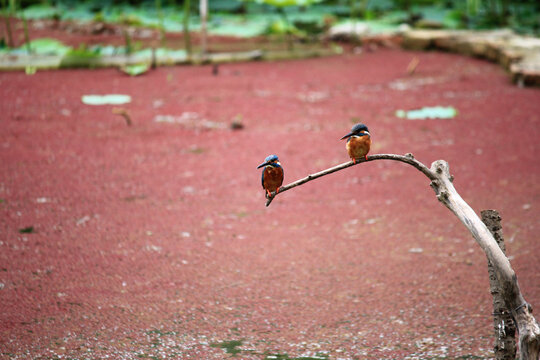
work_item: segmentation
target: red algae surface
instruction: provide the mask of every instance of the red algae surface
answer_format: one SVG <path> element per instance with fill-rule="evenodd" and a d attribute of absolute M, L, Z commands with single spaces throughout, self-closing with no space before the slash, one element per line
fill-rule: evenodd
<path fill-rule="evenodd" d="M 540 90 L 515 87 L 500 66 L 452 54 L 382 50 L 309 60 L 226 64 L 214 76 L 212 66 L 163 67 L 132 78 L 115 69 L 40 71 L 33 75 L 17 72 L 0 74 L 0 359 L 297 359 L 365 359 L 492 358 L 492 311 L 485 255 L 462 224 L 436 199 L 427 178 L 408 165 L 387 161 L 366 162 L 280 194 L 267 209 L 257 167 L 269 153 L 278 155 L 285 170 L 285 184 L 349 160 L 342 138 L 358 120 L 368 125 L 373 141 L 371 153 L 411 153 L 428 166 L 437 159 L 448 160 L 456 188 L 474 210 L 496 209 L 501 213 L 509 256 L 527 301 L 540 308 L 540 245 L 538 241 L 540 197 Z M 459 113 L 452 119 L 411 120 L 395 117 L 396 110 L 412 110 L 426 106 L 453 106 Z M 123 94 L 132 97 L 129 104 L 94 106 L 82 103 L 83 95 Z M 111 109 L 122 107 L 132 120 L 132 127 Z M 415 56 L 420 60 L 415 73 L 407 76 L 407 66 Z M 242 129 L 231 130 L 231 122 L 244 124 Z"/>

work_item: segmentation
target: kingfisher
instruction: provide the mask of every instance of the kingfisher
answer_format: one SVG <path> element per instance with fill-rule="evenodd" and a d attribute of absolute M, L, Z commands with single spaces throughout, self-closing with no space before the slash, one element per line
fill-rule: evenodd
<path fill-rule="evenodd" d="M 264 162 L 257 167 L 258 168 L 264 167 L 261 178 L 262 187 L 266 192 L 266 198 L 270 197 L 272 192 L 279 192 L 279 189 L 283 182 L 284 176 L 284 172 L 277 155 L 270 155 L 265 158 Z"/>
<path fill-rule="evenodd" d="M 369 131 L 367 126 L 361 123 L 352 126 L 351 132 L 341 138 L 342 140 L 347 138 L 346 148 L 349 155 L 354 164 L 363 157 L 367 160 L 367 155 L 369 152 L 371 144 L 371 139 Z"/>

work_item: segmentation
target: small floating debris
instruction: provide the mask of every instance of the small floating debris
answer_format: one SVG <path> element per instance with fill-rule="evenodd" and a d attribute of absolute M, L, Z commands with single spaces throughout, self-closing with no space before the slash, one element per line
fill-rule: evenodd
<path fill-rule="evenodd" d="M 82 103 L 89 105 L 120 105 L 132 102 L 131 101 L 131 96 L 127 95 L 117 94 L 109 94 L 105 95 L 82 95 Z"/>
<path fill-rule="evenodd" d="M 131 76 L 137 76 L 146 73 L 150 68 L 150 64 L 136 64 L 132 65 L 129 65 L 123 66 L 119 69 L 123 72 Z"/>
<path fill-rule="evenodd" d="M 420 109 L 406 111 L 404 110 L 397 110 L 395 113 L 396 116 L 400 118 L 405 118 L 411 120 L 437 119 L 447 119 L 455 117 L 457 114 L 457 110 L 453 107 L 447 107 L 438 106 L 434 107 L 424 107 Z"/>
<path fill-rule="evenodd" d="M 132 121 L 130 116 L 127 110 L 123 108 L 120 108 L 116 107 L 112 109 L 112 112 L 113 114 L 122 116 L 125 120 L 127 125 L 130 126 L 132 125 Z"/>
<path fill-rule="evenodd" d="M 211 342 L 210 347 L 223 349 L 227 354 L 231 354 L 234 356 L 242 351 L 242 350 L 238 348 L 238 347 L 242 345 L 242 341 L 238 340 L 233 340 L 231 341 L 225 341 L 217 343 L 212 343 Z"/>
<path fill-rule="evenodd" d="M 23 234 L 27 234 L 34 233 L 36 232 L 34 226 L 29 226 L 27 227 L 21 228 L 19 229 L 19 233 Z"/>
<path fill-rule="evenodd" d="M 415 56 L 409 63 L 406 70 L 408 75 L 411 75 L 415 73 L 416 69 L 420 62 L 419 58 Z"/>
<path fill-rule="evenodd" d="M 161 123 L 179 124 L 189 129 L 202 130 L 224 129 L 228 126 L 226 124 L 206 119 L 199 114 L 195 112 L 185 112 L 178 116 L 172 115 L 156 115 L 154 118 L 154 122 Z"/>

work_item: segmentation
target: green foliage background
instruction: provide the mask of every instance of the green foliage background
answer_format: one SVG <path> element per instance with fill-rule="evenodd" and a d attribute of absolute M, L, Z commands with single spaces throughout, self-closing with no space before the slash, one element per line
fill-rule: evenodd
<path fill-rule="evenodd" d="M 540 1 L 536 0 L 375 0 L 209 0 L 209 32 L 217 34 L 243 36 L 252 36 L 276 32 L 296 31 L 319 32 L 323 30 L 325 24 L 354 19 L 391 27 L 404 23 L 419 27 L 440 27 L 456 29 L 485 29 L 505 27 L 520 33 L 540 35 Z M 89 0 L 85 1 L 65 0 L 1 0 L 3 13 L 10 13 L 15 6 L 18 16 L 24 15 L 25 19 L 54 18 L 65 20 L 87 20 L 113 22 L 136 26 L 148 26 L 160 28 L 166 31 L 182 31 L 183 0 Z M 192 1 L 188 27 L 194 31 L 199 30 L 198 1 Z M 285 11 L 291 24 L 284 24 L 282 15 Z"/>

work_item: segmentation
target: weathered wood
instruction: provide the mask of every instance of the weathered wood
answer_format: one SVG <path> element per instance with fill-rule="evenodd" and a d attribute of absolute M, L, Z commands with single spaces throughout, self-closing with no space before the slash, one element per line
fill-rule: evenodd
<path fill-rule="evenodd" d="M 200 29 L 201 37 L 201 55 L 204 55 L 203 56 L 207 54 L 207 30 L 208 0 L 200 0 L 199 10 L 201 26 L 201 31 Z"/>
<path fill-rule="evenodd" d="M 85 68 L 120 67 L 128 65 L 146 64 L 162 66 L 167 65 L 199 64 L 206 63 L 222 63 L 258 60 L 263 58 L 265 54 L 262 50 L 255 50 L 251 51 L 226 53 L 204 54 L 206 55 L 196 54 L 190 56 L 184 53 L 177 53 L 161 54 L 154 52 L 141 54 L 101 56 L 97 57 L 92 57 L 73 55 L 8 55 L 0 55 L 0 71 L 7 70 L 23 70 L 30 66 L 38 69 Z"/>
<path fill-rule="evenodd" d="M 215 64 L 263 60 L 261 61 L 289 60 L 337 55 L 341 53 L 341 48 L 319 49 L 287 51 L 273 51 L 253 50 L 249 51 L 196 54 L 177 53 L 161 54 L 155 51 L 148 53 L 141 54 L 101 56 L 92 57 L 73 55 L 29 55 L 25 54 L 15 55 L 5 54 L 0 56 L 0 71 L 9 71 L 24 70 L 30 67 L 37 69 L 86 68 L 120 67 L 129 65 L 148 64 L 153 67 L 157 66 L 199 64 Z"/>
<path fill-rule="evenodd" d="M 278 193 L 272 193 L 267 202 L 267 207 L 275 197 L 290 189 L 321 177 L 344 169 L 354 165 L 376 160 L 391 160 L 403 162 L 415 167 L 431 180 L 431 186 L 435 192 L 437 199 L 441 202 L 466 226 L 493 266 L 496 279 L 506 306 L 510 311 L 519 331 L 520 360 L 538 360 L 540 351 L 540 326 L 532 314 L 532 307 L 525 300 L 520 290 L 516 275 L 507 258 L 486 226 L 474 211 L 461 197 L 453 185 L 453 178 L 450 174 L 448 163 L 442 160 L 434 161 L 429 169 L 422 163 L 413 158 L 412 154 L 401 155 L 391 154 L 369 155 L 367 160 L 360 160 L 356 164 L 352 162 L 344 163 L 311 175 L 280 188 Z"/>
<path fill-rule="evenodd" d="M 540 40 L 536 37 L 517 34 L 510 30 L 505 29 L 482 31 L 458 30 L 429 30 L 415 29 L 406 31 L 402 35 L 403 39 L 402 46 L 407 49 L 416 50 L 425 50 L 434 49 L 454 52 L 465 55 L 484 58 L 499 64 L 509 71 L 514 82 L 521 86 L 540 86 Z"/>
<path fill-rule="evenodd" d="M 440 201 L 467 227 L 478 244 L 483 249 L 494 268 L 498 283 L 502 291 L 502 296 L 506 304 L 517 324 L 519 335 L 520 360 L 537 360 L 540 352 L 540 327 L 533 315 L 531 305 L 526 302 L 520 290 L 516 275 L 511 266 L 509 261 L 497 244 L 494 238 L 484 224 L 468 204 L 459 196 L 452 183 L 453 179 L 449 171 L 449 167 L 446 161 L 440 160 L 433 162 L 430 170 L 436 175 L 436 180 L 432 181 L 431 185 Z"/>
<path fill-rule="evenodd" d="M 516 344 L 515 339 L 516 327 L 511 313 L 506 306 L 503 296 L 502 289 L 500 289 L 494 267 L 488 259 L 488 269 L 490 285 L 490 289 L 493 299 L 493 311 L 494 333 L 495 337 L 494 350 L 496 360 L 514 360 L 516 356 Z M 495 210 L 485 210 L 481 212 L 481 219 L 493 236 L 502 252 L 505 253 L 505 247 L 500 214 Z"/>

